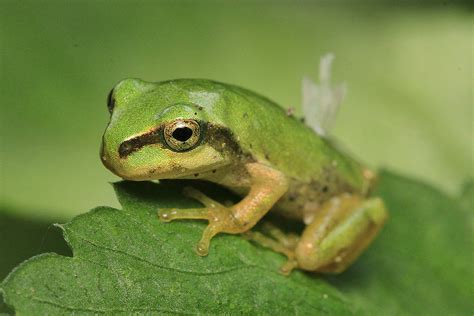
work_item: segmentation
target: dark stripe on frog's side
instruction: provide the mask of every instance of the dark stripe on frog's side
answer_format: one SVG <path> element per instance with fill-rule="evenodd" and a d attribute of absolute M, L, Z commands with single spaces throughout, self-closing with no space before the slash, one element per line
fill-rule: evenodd
<path fill-rule="evenodd" d="M 158 144 L 162 145 L 166 142 L 163 141 L 162 124 L 156 128 L 154 128 L 147 132 L 143 134 L 130 139 L 125 141 L 120 145 L 118 150 L 120 158 L 125 158 L 134 152 L 140 149 L 145 146 L 153 144 Z"/>
<path fill-rule="evenodd" d="M 244 158 L 245 161 L 249 161 L 253 160 L 249 153 L 244 153 L 239 145 L 230 129 L 215 124 L 199 121 L 199 123 L 201 130 L 201 139 L 196 145 L 188 150 L 187 151 L 194 149 L 203 143 L 207 143 L 217 151 L 221 152 L 231 157 Z M 166 148 L 171 150 L 164 139 L 163 131 L 165 124 L 161 124 L 161 125 L 143 134 L 125 141 L 119 146 L 119 154 L 120 158 L 125 158 L 134 152 L 148 145 L 159 145 L 163 148 Z"/>

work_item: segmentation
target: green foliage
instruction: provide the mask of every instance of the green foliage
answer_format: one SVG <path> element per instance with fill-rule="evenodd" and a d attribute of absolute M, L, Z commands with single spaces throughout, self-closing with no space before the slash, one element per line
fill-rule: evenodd
<path fill-rule="evenodd" d="M 268 314 L 382 314 L 386 315 L 417 314 L 441 315 L 445 314 L 468 315 L 472 310 L 469 289 L 473 276 L 469 262 L 472 237 L 469 224 L 473 195 L 472 184 L 468 186 L 461 200 L 456 201 L 425 185 L 388 173 L 383 173 L 378 193 L 385 199 L 391 212 L 391 219 L 376 242 L 351 269 L 339 276 L 324 277 L 296 271 L 289 277 L 280 276 L 276 271 L 285 259 L 279 255 L 252 245 L 238 236 L 221 235 L 214 239 L 209 256 L 202 259 L 193 250 L 205 224 L 196 221 L 161 223 L 156 219 L 156 208 L 161 207 L 194 207 L 197 203 L 180 197 L 178 187 L 172 184 L 122 182 L 114 185 L 123 210 L 106 207 L 99 207 L 60 226 L 73 251 L 73 258 L 50 253 L 37 256 L 23 263 L 10 274 L 1 285 L 5 300 L 18 314 L 38 314 L 143 312 L 152 313 L 249 313 L 257 311 Z"/>

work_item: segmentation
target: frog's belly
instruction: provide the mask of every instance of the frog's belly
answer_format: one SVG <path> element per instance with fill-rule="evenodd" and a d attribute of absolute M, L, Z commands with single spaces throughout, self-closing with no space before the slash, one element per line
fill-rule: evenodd
<path fill-rule="evenodd" d="M 335 196 L 345 193 L 355 193 L 356 190 L 351 186 L 339 181 L 332 182 L 318 181 L 313 181 L 309 183 L 305 183 L 297 180 L 291 180 L 287 193 L 283 196 L 280 199 L 272 209 L 272 210 L 288 218 L 303 220 L 307 225 L 311 222 L 315 214 L 323 203 Z"/>
<path fill-rule="evenodd" d="M 360 189 L 357 189 L 347 183 L 344 179 L 333 172 L 326 171 L 313 178 L 309 183 L 296 178 L 289 178 L 289 187 L 287 192 L 281 197 L 272 210 L 288 218 L 302 220 L 306 223 L 310 222 L 321 205 L 332 197 L 345 193 L 357 193 L 361 194 Z M 242 197 L 247 195 L 251 186 L 250 177 L 245 168 L 238 166 L 234 166 L 219 171 L 209 176 L 206 180 L 222 185 Z"/>

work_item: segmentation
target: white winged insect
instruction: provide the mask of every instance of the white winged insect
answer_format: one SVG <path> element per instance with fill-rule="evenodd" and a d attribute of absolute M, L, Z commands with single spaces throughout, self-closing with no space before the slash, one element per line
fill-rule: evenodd
<path fill-rule="evenodd" d="M 305 123 L 317 133 L 322 136 L 327 136 L 329 129 L 333 126 L 338 109 L 344 98 L 346 91 L 345 84 L 339 84 L 332 87 L 330 81 L 331 67 L 334 57 L 334 55 L 330 53 L 322 57 L 320 61 L 319 78 L 320 81 L 319 85 L 315 84 L 312 80 L 305 76 L 302 81 L 302 107 L 305 118 Z"/>

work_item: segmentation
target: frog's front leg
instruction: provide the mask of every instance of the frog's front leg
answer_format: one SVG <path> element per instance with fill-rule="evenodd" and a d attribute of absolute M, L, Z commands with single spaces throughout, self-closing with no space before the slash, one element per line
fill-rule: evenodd
<path fill-rule="evenodd" d="M 251 186 L 248 195 L 238 203 L 230 207 L 227 207 L 213 200 L 196 190 L 189 188 L 185 190 L 185 194 L 201 202 L 206 208 L 188 209 L 163 209 L 159 210 L 159 216 L 162 221 L 169 221 L 179 219 L 204 219 L 209 221 L 209 224 L 204 231 L 196 250 L 199 255 L 203 256 L 207 255 L 209 247 L 210 241 L 215 235 L 222 232 L 233 234 L 237 234 L 245 232 L 252 228 L 270 209 L 288 189 L 288 182 L 285 176 L 281 172 L 259 163 L 247 163 L 245 167 L 250 177 Z"/>
<path fill-rule="evenodd" d="M 298 267 L 305 270 L 327 273 L 338 273 L 344 271 L 362 252 L 371 242 L 380 230 L 388 216 L 385 206 L 380 198 L 365 199 L 356 195 L 344 194 L 333 198 L 323 205 L 322 209 L 317 212 L 315 218 L 305 229 L 295 250 L 296 262 L 289 268 Z"/>

